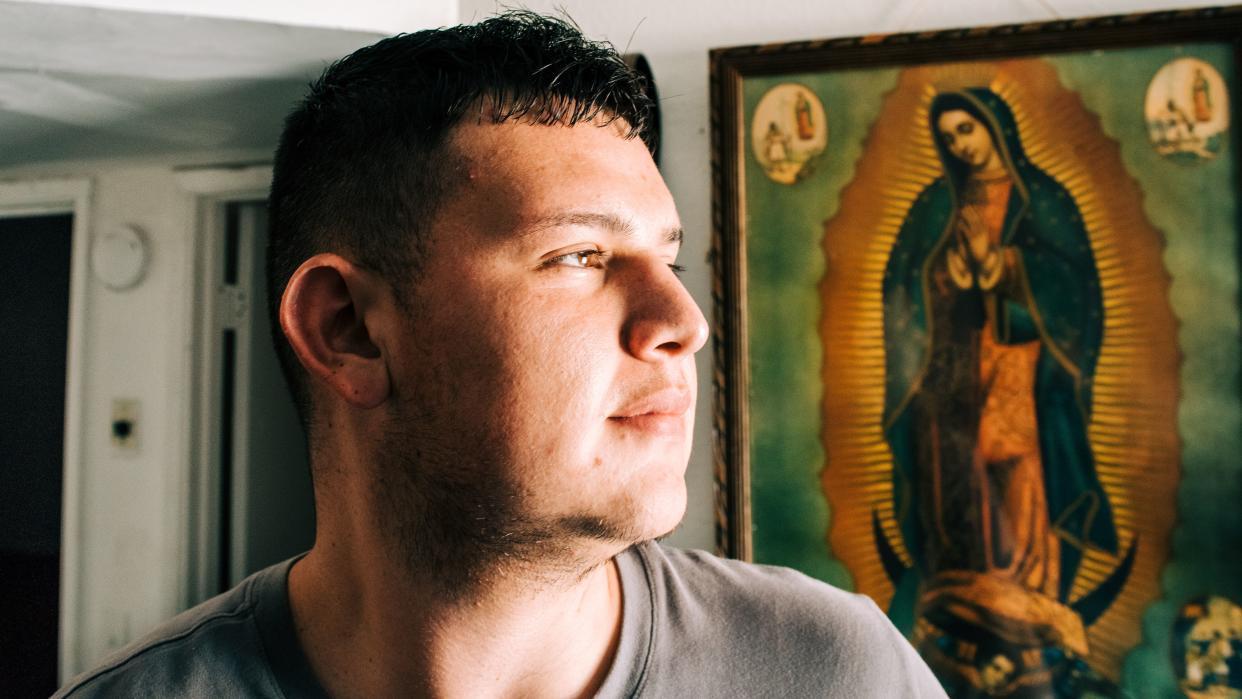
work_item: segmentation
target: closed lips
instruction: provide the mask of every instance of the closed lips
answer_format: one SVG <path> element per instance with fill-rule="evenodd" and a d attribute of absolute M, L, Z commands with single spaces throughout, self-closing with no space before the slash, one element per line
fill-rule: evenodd
<path fill-rule="evenodd" d="M 681 416 L 689 410 L 692 404 L 692 397 L 689 391 L 684 389 L 666 389 L 641 396 L 626 404 L 608 418 L 614 420 L 621 420 L 650 415 L 655 416 Z"/>

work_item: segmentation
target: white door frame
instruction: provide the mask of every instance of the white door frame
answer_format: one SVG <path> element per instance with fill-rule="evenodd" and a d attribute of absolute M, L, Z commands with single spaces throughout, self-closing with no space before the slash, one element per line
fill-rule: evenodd
<path fill-rule="evenodd" d="M 81 537 L 82 482 L 84 478 L 82 453 L 84 400 L 85 322 L 88 313 L 90 213 L 92 186 L 90 179 L 44 179 L 19 181 L 0 181 L 0 218 L 72 213 L 68 341 L 66 351 L 66 373 L 63 460 L 58 671 L 62 683 L 68 669 L 77 667 L 76 658 L 80 599 L 82 562 Z"/>
<path fill-rule="evenodd" d="M 193 273 L 195 281 L 195 318 L 190 327 L 188 346 L 192 347 L 190 387 L 192 398 L 188 429 L 190 448 L 186 500 L 189 510 L 187 523 L 183 585 L 180 594 L 181 607 L 188 607 L 214 595 L 218 591 L 220 475 L 212 466 L 218 462 L 218 430 L 222 397 L 217 369 L 220 358 L 212 342 L 203 341 L 213 338 L 220 315 L 224 312 L 218 305 L 238 300 L 221 297 L 220 290 L 213 287 L 211 273 L 221 265 L 216 237 L 223 228 L 222 216 L 226 203 L 266 198 L 271 179 L 271 166 L 265 164 L 230 168 L 198 168 L 178 171 L 175 175 L 178 187 L 196 200 L 186 230 L 193 231 Z M 249 303 L 252 308 L 259 309 L 261 304 Z"/>

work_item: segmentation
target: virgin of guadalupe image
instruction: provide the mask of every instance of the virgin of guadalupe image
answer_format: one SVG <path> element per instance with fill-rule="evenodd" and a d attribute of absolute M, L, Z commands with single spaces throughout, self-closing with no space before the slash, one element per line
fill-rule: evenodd
<path fill-rule="evenodd" d="M 1070 591 L 1087 548 L 1118 555 L 1119 538 L 1112 507 L 1099 479 L 1089 438 L 1093 383 L 1103 338 L 1104 306 L 1097 267 L 1082 215 L 1067 189 L 1027 159 L 1010 105 L 988 88 L 941 92 L 931 100 L 928 124 L 943 173 L 916 197 L 900 226 L 885 268 L 882 287 L 885 382 L 883 432 L 893 457 L 893 510 L 907 557 L 903 559 L 873 517 L 879 556 L 894 589 L 889 615 L 906 630 L 952 696 L 1079 696 L 1085 691 L 1109 692 L 1080 660 L 1088 654 L 1086 628 L 1108 608 L 1126 582 L 1138 543 L 1133 543 L 1107 579 L 1071 602 Z"/>

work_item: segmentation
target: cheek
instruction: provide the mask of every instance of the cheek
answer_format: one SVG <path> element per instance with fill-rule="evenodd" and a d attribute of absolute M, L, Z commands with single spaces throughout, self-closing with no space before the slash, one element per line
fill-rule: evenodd
<path fill-rule="evenodd" d="M 612 374 L 607 351 L 605 328 L 593 325 L 591 318 L 548 307 L 534 299 L 515 308 L 504 316 L 490 339 L 494 343 L 490 350 L 498 360 L 497 393 L 503 396 L 502 409 L 516 427 L 529 434 L 546 449 L 558 449 L 557 440 L 563 436 L 569 440 L 576 440 L 574 433 L 584 423 L 598 418 L 603 409 Z"/>

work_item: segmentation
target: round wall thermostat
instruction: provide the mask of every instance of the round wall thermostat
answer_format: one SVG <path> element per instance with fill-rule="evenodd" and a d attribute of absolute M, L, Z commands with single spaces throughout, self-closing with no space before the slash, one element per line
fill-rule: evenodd
<path fill-rule="evenodd" d="M 107 287 L 114 290 L 123 290 L 135 286 L 142 278 L 145 272 L 148 254 L 145 236 L 141 230 L 132 225 L 118 225 L 108 230 L 95 240 L 92 251 L 92 266 L 96 277 Z"/>

